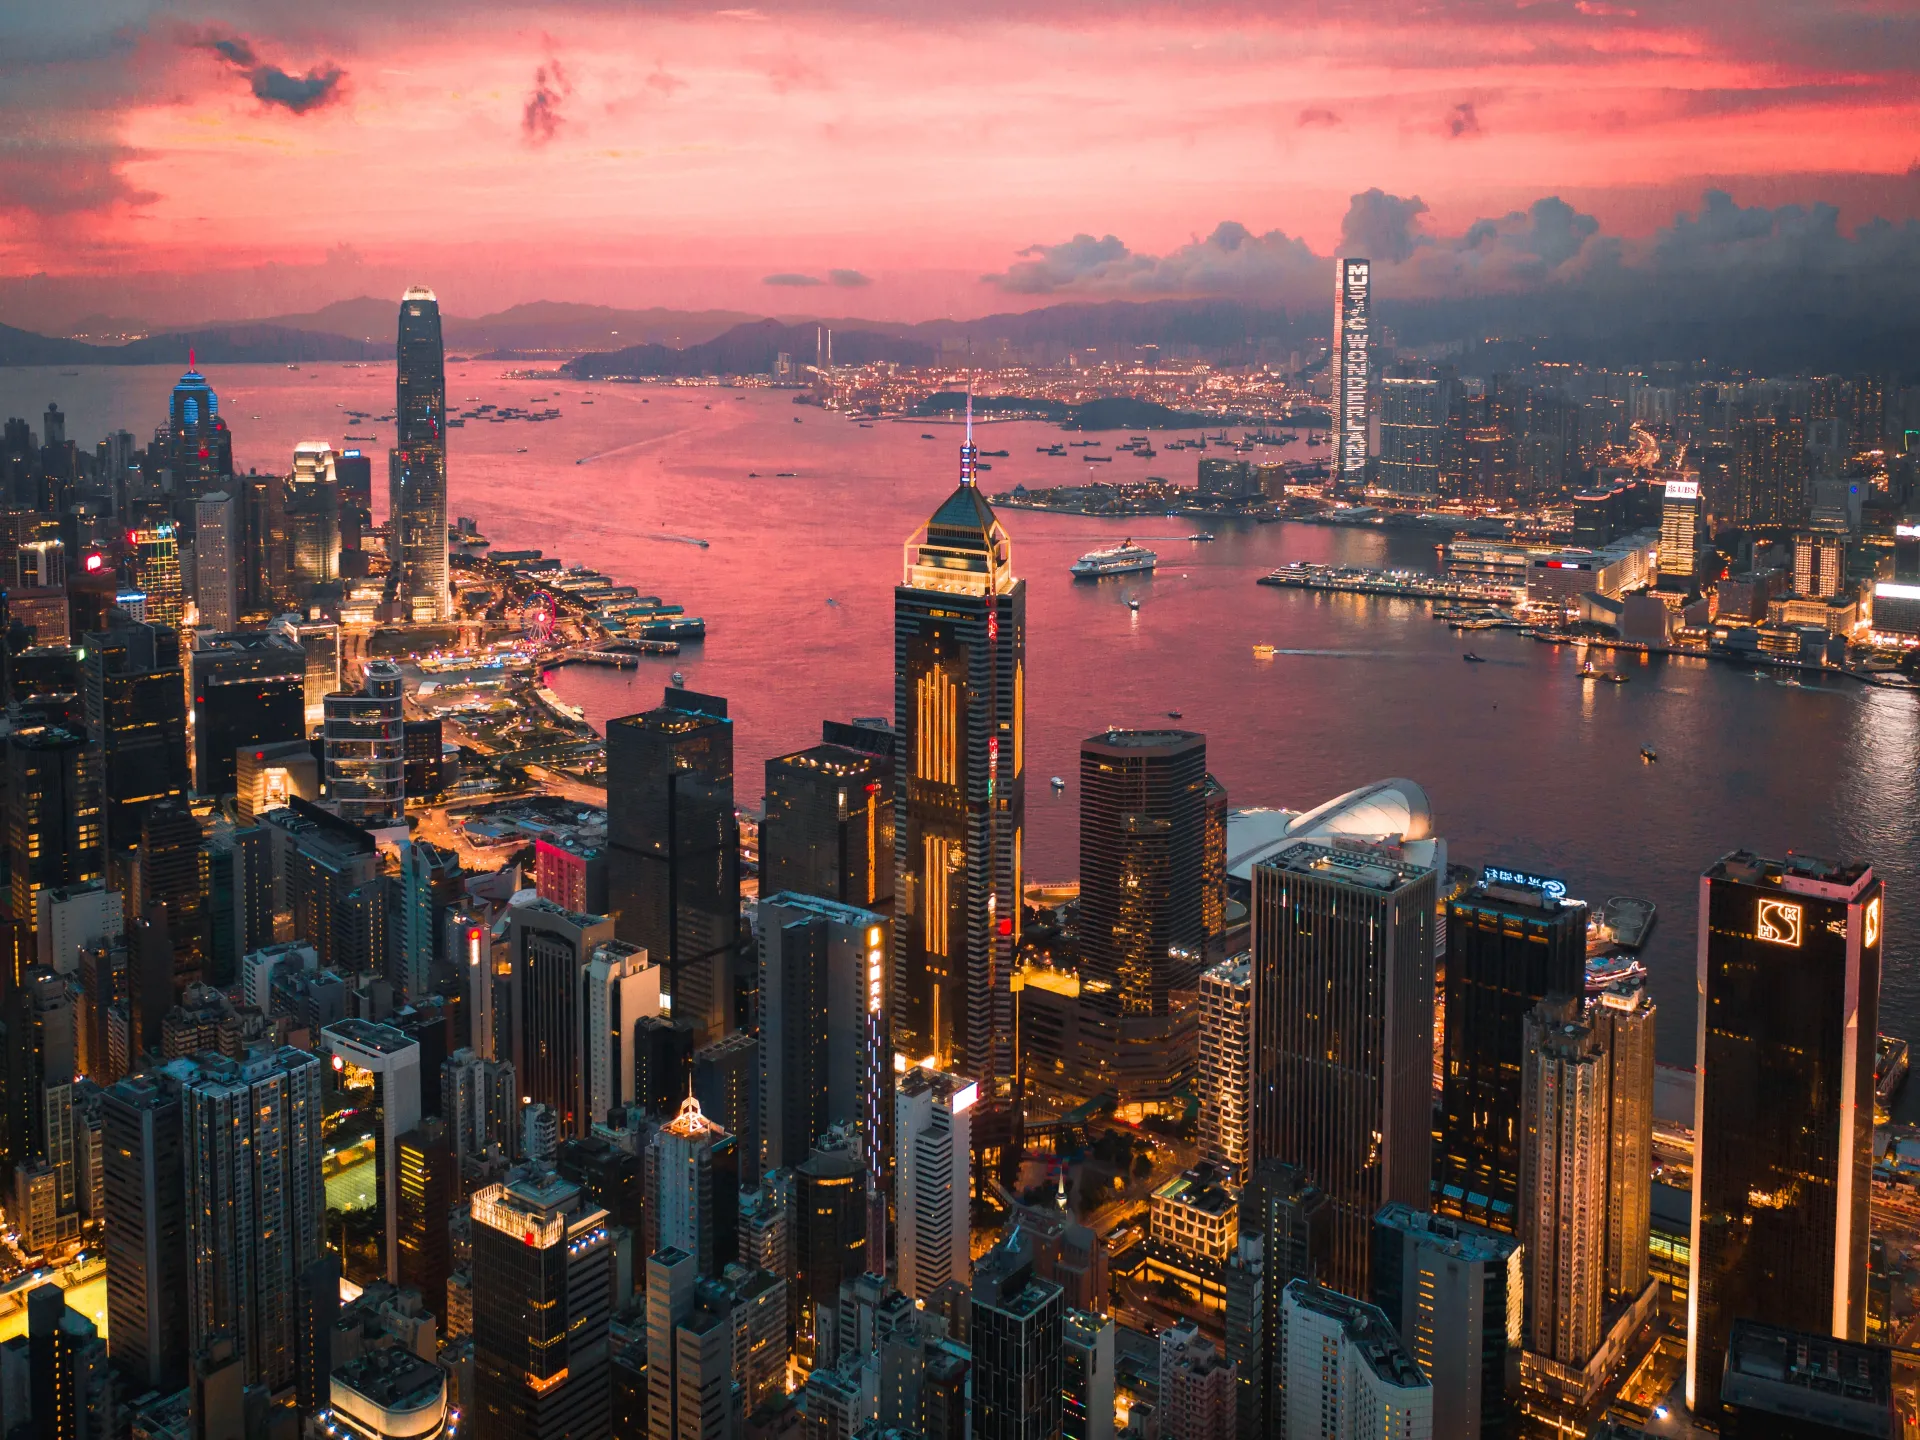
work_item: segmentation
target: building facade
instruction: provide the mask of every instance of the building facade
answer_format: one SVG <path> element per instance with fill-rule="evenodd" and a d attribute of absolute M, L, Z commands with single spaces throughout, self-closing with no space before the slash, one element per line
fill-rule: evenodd
<path fill-rule="evenodd" d="M 407 617 L 417 623 L 446 623 L 453 614 L 448 572 L 448 539 L 445 374 L 440 311 L 433 291 L 415 285 L 406 291 L 400 305 L 397 337 L 396 446 L 390 453 L 390 509 L 396 595 Z"/>

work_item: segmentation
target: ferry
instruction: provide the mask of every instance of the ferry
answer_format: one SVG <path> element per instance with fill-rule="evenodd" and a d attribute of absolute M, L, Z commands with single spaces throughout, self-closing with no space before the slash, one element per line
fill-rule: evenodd
<path fill-rule="evenodd" d="M 1157 554 L 1136 544 L 1129 538 L 1116 547 L 1087 553 L 1071 566 L 1071 572 L 1076 579 L 1099 579 L 1109 576 L 1153 571 L 1157 563 Z"/>

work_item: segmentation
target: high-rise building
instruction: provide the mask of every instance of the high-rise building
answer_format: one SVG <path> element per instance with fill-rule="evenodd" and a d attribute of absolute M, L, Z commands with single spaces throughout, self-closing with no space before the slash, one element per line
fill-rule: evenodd
<path fill-rule="evenodd" d="M 371 830 L 398 826 L 405 816 L 403 679 L 397 666 L 385 661 L 372 661 L 365 667 L 363 689 L 357 693 L 341 692 L 324 698 L 324 742 L 328 787 L 333 805 L 342 819 Z"/>
<path fill-rule="evenodd" d="M 1829 531 L 1807 531 L 1794 537 L 1794 591 L 1800 596 L 1816 599 L 1829 599 L 1840 595 L 1846 580 L 1845 534 Z"/>
<path fill-rule="evenodd" d="M 694 1258 L 702 1275 L 716 1275 L 738 1255 L 739 1159 L 735 1137 L 706 1117 L 698 1101 L 689 1095 L 674 1118 L 656 1130 L 647 1157 L 647 1214 L 654 1248 L 679 1247 Z"/>
<path fill-rule="evenodd" d="M 137 527 L 132 536 L 134 586 L 144 599 L 142 618 L 147 623 L 177 630 L 182 623 L 185 599 L 176 531 L 172 521 L 148 522 Z"/>
<path fill-rule="evenodd" d="M 584 994 L 581 1012 L 585 1025 L 583 1112 L 590 1124 L 604 1121 L 612 1108 L 634 1103 L 636 1071 L 634 1042 L 640 1018 L 660 1014 L 661 972 L 644 950 L 609 938 L 593 947 L 582 975 Z"/>
<path fill-rule="evenodd" d="M 1609 987 L 1587 1007 L 1586 1020 L 1608 1052 L 1610 1080 L 1607 1199 L 1607 1291 L 1612 1300 L 1638 1297 L 1649 1281 L 1650 1186 L 1646 1183 L 1654 1168 L 1652 1138 L 1657 1008 L 1643 986 L 1625 979 Z"/>
<path fill-rule="evenodd" d="M 973 1361 L 972 1440 L 1027 1440 L 1061 1433 L 1065 1312 L 1060 1286 L 1034 1277 L 1030 1244 L 1015 1226 L 974 1266 L 968 1304 L 967 1339 Z"/>
<path fill-rule="evenodd" d="M 521 1103 L 510 1061 L 485 1059 L 470 1048 L 455 1051 L 442 1065 L 441 1080 L 442 1109 L 450 1127 L 449 1138 L 464 1191 L 467 1173 L 490 1157 L 509 1161 L 514 1155 L 514 1129 Z"/>
<path fill-rule="evenodd" d="M 1815 1324 L 1841 1338 L 1864 1339 L 1876 1041 L 1885 913 L 1882 885 L 1867 863 L 1836 864 L 1799 855 L 1775 861 L 1737 850 L 1717 861 L 1701 878 L 1696 1102 L 1687 1389 L 1688 1406 L 1697 1414 L 1717 1416 L 1730 1327 L 1736 1318 L 1781 1325 Z"/>
<path fill-rule="evenodd" d="M 268 811 L 260 820 L 269 837 L 280 894 L 293 918 L 293 933 L 314 946 L 321 968 L 350 973 L 385 970 L 386 914 L 379 855 L 370 833 L 311 803 L 290 795 L 286 805 Z"/>
<path fill-rule="evenodd" d="M 1161 1332 L 1158 1347 L 1159 1421 L 1164 1435 L 1185 1440 L 1228 1440 L 1237 1434 L 1235 1366 L 1210 1340 L 1202 1336 L 1195 1321 L 1186 1318 Z"/>
<path fill-rule="evenodd" d="M 1798 1330 L 1746 1320 L 1735 1320 L 1730 1333 L 1721 1395 L 1724 1411 L 1722 1434 L 1741 1440 L 1751 1437 L 1791 1437 L 1795 1440 L 1847 1440 L 1851 1437 L 1902 1435 L 1901 1401 L 1909 1383 L 1898 1373 L 1904 1367 L 1900 1351 L 1830 1337 L 1822 1330 Z"/>
<path fill-rule="evenodd" d="M 1657 565 L 1662 586 L 1684 587 L 1694 580 L 1700 546 L 1704 538 L 1702 524 L 1701 481 L 1696 472 L 1665 481 L 1661 511 L 1661 526 Z"/>
<path fill-rule="evenodd" d="M 1522 1030 L 1526 1015 L 1547 995 L 1574 997 L 1584 993 L 1587 906 L 1566 900 L 1562 882 L 1489 869 L 1478 884 L 1447 901 L 1440 1121 L 1433 1163 L 1433 1210 L 1510 1234 L 1515 1232 L 1520 1183 Z"/>
<path fill-rule="evenodd" d="M 1114 1321 L 1106 1315 L 1070 1308 L 1063 1313 L 1063 1382 L 1060 1440 L 1114 1440 L 1115 1405 Z M 1234 1433 L 1230 1424 L 1226 1434 Z"/>
<path fill-rule="evenodd" d="M 320 731 L 325 719 L 325 697 L 342 689 L 340 625 L 332 620 L 304 618 L 297 614 L 285 614 L 273 619 L 270 629 L 300 647 L 305 657 L 304 718 L 303 736 Z"/>
<path fill-rule="evenodd" d="M 581 913 L 611 913 L 607 873 L 607 856 L 603 845 L 578 836 L 543 837 L 535 843 L 535 887 L 539 896 Z"/>
<path fill-rule="evenodd" d="M 506 1182 L 477 1191 L 472 1200 L 473 1397 L 465 1412 L 479 1440 L 604 1440 L 611 1432 L 608 1335 L 614 1288 L 615 1244 L 606 1213 L 585 1203 L 579 1187 L 542 1168 L 526 1167 Z"/>
<path fill-rule="evenodd" d="M 147 919 L 158 906 L 164 913 L 166 938 L 172 950 L 171 989 L 176 998 L 189 987 L 206 980 L 210 938 L 207 911 L 211 861 L 199 823 L 183 800 L 161 800 L 147 808 L 131 864 L 128 901 L 130 913 Z"/>
<path fill-rule="evenodd" d="M 890 1009 L 896 1050 L 981 1080 L 988 1102 L 997 1099 L 1001 1081 L 1012 1080 L 1014 1060 L 1012 961 L 1021 924 L 1024 785 L 1025 584 L 1013 574 L 1009 538 L 974 484 L 974 451 L 970 436 L 962 449 L 959 485 L 909 541 L 903 582 L 895 589 L 895 722 L 900 770 L 896 783 L 896 958 Z"/>
<path fill-rule="evenodd" d="M 836 1129 L 820 1140 L 808 1158 L 793 1169 L 792 1270 L 789 1293 L 796 1358 L 808 1368 L 829 1364 L 835 1357 L 836 1316 L 841 1284 L 868 1270 L 868 1212 L 863 1149 L 849 1129 Z"/>
<path fill-rule="evenodd" d="M 1522 1145 L 1522 1238 L 1527 1245 L 1531 1286 L 1527 1348 L 1565 1364 L 1581 1365 L 1600 1343 L 1606 1290 L 1605 1218 L 1610 1084 L 1608 1054 L 1590 1029 L 1576 1020 L 1577 1002 L 1559 999 L 1542 1005 L 1526 1018 L 1522 1113 L 1526 1132 Z"/>
<path fill-rule="evenodd" d="M 446 960 L 447 914 L 465 896 L 461 884 L 463 876 L 458 853 L 415 838 L 400 844 L 400 938 L 401 977 L 407 997 L 418 1000 L 431 993 L 434 964 Z"/>
<path fill-rule="evenodd" d="M 82 692 L 89 739 L 99 751 L 107 844 L 118 854 L 135 848 L 147 807 L 163 799 L 184 800 L 189 784 L 186 695 L 177 631 L 162 625 L 133 622 L 86 634 L 82 643 Z"/>
<path fill-rule="evenodd" d="M 356 1274 L 355 1256 L 345 1256 L 350 1279 L 366 1284 L 378 1279 L 398 1284 L 401 1264 L 400 1137 L 414 1129 L 422 1118 L 421 1047 L 415 1039 L 388 1025 L 350 1017 L 327 1026 L 320 1032 L 320 1047 L 332 1056 L 334 1084 L 343 1108 L 355 1111 L 356 1123 L 373 1142 L 375 1171 L 374 1206 L 378 1250 L 367 1273 Z M 344 1137 L 336 1130 L 333 1143 L 340 1145 Z"/>
<path fill-rule="evenodd" d="M 1425 1207 L 1430 1183 L 1435 870 L 1405 858 L 1396 846 L 1345 840 L 1335 845 L 1303 840 L 1252 867 L 1255 1042 L 1253 1104 L 1254 1156 L 1300 1166 L 1329 1197 L 1329 1241 L 1322 1271 L 1324 1282 L 1348 1294 L 1367 1293 L 1371 1221 L 1381 1205 L 1394 1201 Z"/>
<path fill-rule="evenodd" d="M 197 795 L 216 797 L 237 792 L 237 754 L 241 748 L 301 740 L 306 734 L 304 714 L 305 656 L 296 645 L 272 631 L 201 635 L 190 657 L 194 743 L 194 788 Z"/>
<path fill-rule="evenodd" d="M 1396 1204 L 1385 1206 L 1375 1218 L 1371 1301 L 1394 1326 L 1401 1341 L 1432 1385 L 1433 1434 L 1465 1440 L 1487 1440 L 1512 1434 L 1507 1391 L 1511 1364 L 1522 1344 L 1524 1257 L 1520 1243 L 1512 1237 Z"/>
<path fill-rule="evenodd" d="M 442 1366 L 405 1349 L 399 1347 L 364 1350 L 331 1372 L 322 1416 L 329 1435 L 344 1440 L 400 1440 L 404 1437 L 435 1436 L 448 1432 L 448 1373 Z"/>
<path fill-rule="evenodd" d="M 1278 1433 L 1286 1409 L 1281 1294 L 1292 1280 L 1317 1281 L 1328 1249 L 1328 1198 L 1295 1167 L 1271 1159 L 1259 1161 L 1240 1195 L 1239 1242 L 1224 1275 L 1228 1318 L 1226 1354 L 1235 1362 L 1240 1391 L 1238 1408 L 1240 1433 L 1255 1436 Z"/>
<path fill-rule="evenodd" d="M 1799 522 L 1805 512 L 1804 489 L 1808 471 L 1804 420 L 1768 414 L 1738 419 L 1733 426 L 1729 486 L 1731 493 L 1731 513 L 1715 517 L 1743 528 L 1782 530 Z"/>
<path fill-rule="evenodd" d="M 225 633 L 235 630 L 239 623 L 239 576 L 242 560 L 238 544 L 237 509 L 232 496 L 224 490 L 202 495 L 195 503 L 195 600 L 201 626 Z"/>
<path fill-rule="evenodd" d="M 1370 261 L 1362 258 L 1345 257 L 1336 259 L 1336 283 L 1330 377 L 1335 479 L 1341 483 L 1358 484 L 1364 482 L 1369 454 L 1368 402 L 1373 370 L 1371 355 Z"/>
<path fill-rule="evenodd" d="M 151 1388 L 171 1392 L 186 1383 L 187 1246 L 179 1065 L 121 1079 L 105 1091 L 102 1114 L 105 1180 L 108 1335 L 110 1360 L 136 1394 Z"/>
<path fill-rule="evenodd" d="M 25 1293 L 25 1331 L 0 1344 L 0 1398 L 4 1398 L 4 1418 L 12 1433 L 54 1440 L 88 1440 L 111 1433 L 115 1416 L 106 1350 L 91 1320 L 66 1304 L 64 1290 L 48 1279 Z"/>
<path fill-rule="evenodd" d="M 300 1276 L 320 1257 L 324 1214 L 321 1063 L 313 1054 L 285 1047 L 273 1052 L 262 1048 L 238 1060 L 204 1054 L 182 1081 L 187 1248 L 187 1351 L 196 1354 L 224 1332 L 234 1342 L 246 1383 L 277 1390 L 294 1386 L 297 1373 L 297 1290 Z"/>
<path fill-rule="evenodd" d="M 429 1117 L 398 1137 L 395 1146 L 397 1185 L 398 1284 L 419 1290 L 424 1306 L 444 1323 L 447 1317 L 447 1287 L 452 1268 L 449 1212 L 461 1190 L 449 1124 L 437 1117 Z"/>
<path fill-rule="evenodd" d="M 196 367 L 191 349 L 188 368 L 170 393 L 167 422 L 156 432 L 157 462 L 170 471 L 174 493 L 196 496 L 218 487 L 222 478 L 232 474 L 231 436 L 224 419 L 219 413 L 217 394 Z"/>
<path fill-rule="evenodd" d="M 669 1013 L 692 1030 L 698 1045 L 716 1039 L 732 1028 L 731 974 L 739 933 L 738 827 L 734 812 L 732 727 L 723 699 L 669 687 L 657 709 L 609 721 L 606 732 L 610 860 L 609 887 L 617 938 L 643 948 L 664 973 Z"/>
<path fill-rule="evenodd" d="M 510 907 L 507 916 L 507 940 L 511 961 L 512 1060 L 523 1097 L 551 1108 L 565 1136 L 586 1134 L 591 1121 L 584 1093 L 586 1078 L 584 978 L 594 949 L 613 938 L 613 923 L 605 917 L 578 915 L 538 898 Z"/>
<path fill-rule="evenodd" d="M 453 617 L 448 565 L 447 459 L 445 417 L 445 372 L 440 311 L 433 291 L 414 285 L 405 292 L 400 305 L 397 344 L 396 448 L 390 454 L 390 525 L 397 598 L 414 623 L 445 623 Z"/>
<path fill-rule="evenodd" d="M 292 471 L 286 490 L 285 513 L 289 542 L 289 582 L 296 596 L 308 596 L 316 585 L 340 578 L 340 498 L 334 470 L 335 455 L 328 441 L 300 441 L 295 446 Z"/>
<path fill-rule="evenodd" d="M 1387 375 L 1380 382 L 1380 448 L 1376 476 L 1377 487 L 1397 495 L 1439 499 L 1452 386 L 1439 378 Z"/>
<path fill-rule="evenodd" d="M 76 1066 L 73 1010 L 67 982 L 54 970 L 32 965 L 15 982 L 5 1001 L 6 1033 L 4 1119 L 5 1159 L 12 1169 L 13 1191 L 10 1212 L 22 1250 L 43 1254 L 78 1237 L 80 1221 L 73 1088 Z"/>
<path fill-rule="evenodd" d="M 1433 1385 L 1404 1346 L 1389 1319 L 1375 1306 L 1303 1280 L 1294 1280 L 1280 1293 L 1286 1386 L 1285 1436 L 1321 1437 L 1325 1440 L 1367 1440 L 1390 1435 L 1403 1440 L 1429 1440 L 1452 1433 L 1435 1427 Z"/>
<path fill-rule="evenodd" d="M 897 1283 L 903 1295 L 923 1301 L 944 1284 L 965 1281 L 970 1258 L 971 1170 L 971 1110 L 980 1094 L 978 1084 L 947 1073 L 915 1067 L 898 1079 L 894 1120 L 896 1211 Z"/>
<path fill-rule="evenodd" d="M 875 982 L 884 985 L 885 964 L 891 951 L 888 917 L 880 913 L 803 893 L 779 892 L 763 896 L 758 907 L 760 1082 L 760 1152 L 757 1165 L 760 1172 L 798 1165 L 821 1135 L 835 1124 L 866 1121 L 869 1101 L 891 1062 L 882 1036 L 869 1037 L 869 1016 L 878 1012 Z"/>
<path fill-rule="evenodd" d="M 1082 1021 L 1102 1027 L 1109 1080 L 1123 1101 L 1160 1103 L 1191 1085 L 1199 1018 L 1191 1005 L 1175 1004 L 1172 996 L 1196 989 L 1207 938 L 1203 900 L 1206 817 L 1205 738 L 1190 731 L 1109 731 L 1081 742 L 1081 816 L 1080 976 Z"/>
<path fill-rule="evenodd" d="M 105 857 L 98 756 L 83 735 L 51 725 L 38 730 L 18 730 L 6 738 L 6 805 L 11 911 L 20 932 L 29 932 L 37 920 L 40 893 L 99 881 L 105 873 Z M 31 933 L 21 933 L 15 956 L 31 953 Z M 17 957 L 8 978 L 18 979 Z"/>
<path fill-rule="evenodd" d="M 784 892 L 816 896 L 888 915 L 892 913 L 894 853 L 893 741 L 888 730 L 865 730 L 875 748 L 860 750 L 844 744 L 824 743 L 766 761 L 766 815 L 760 826 L 760 893 L 765 896 Z"/>
<path fill-rule="evenodd" d="M 1252 1079 L 1252 963 L 1250 954 L 1242 954 L 1205 971 L 1200 978 L 1199 1077 L 1200 1156 L 1218 1166 L 1236 1186 L 1244 1182 L 1251 1166 L 1250 1106 Z"/>

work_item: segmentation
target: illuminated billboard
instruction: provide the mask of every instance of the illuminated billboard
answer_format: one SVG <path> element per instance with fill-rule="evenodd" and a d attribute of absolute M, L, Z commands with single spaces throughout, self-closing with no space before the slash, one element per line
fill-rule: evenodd
<path fill-rule="evenodd" d="M 1700 482 L 1696 479 L 1674 479 L 1666 482 L 1664 489 L 1664 500 L 1697 501 L 1700 495 Z"/>
<path fill-rule="evenodd" d="M 1802 942 L 1804 908 L 1799 904 L 1773 899 L 1761 899 L 1758 903 L 1755 938 L 1770 943 L 1799 948 Z"/>
<path fill-rule="evenodd" d="M 1340 479 L 1360 479 L 1364 475 L 1368 454 L 1368 389 L 1370 381 L 1370 260 L 1348 258 L 1337 260 L 1332 409 L 1335 474 Z"/>

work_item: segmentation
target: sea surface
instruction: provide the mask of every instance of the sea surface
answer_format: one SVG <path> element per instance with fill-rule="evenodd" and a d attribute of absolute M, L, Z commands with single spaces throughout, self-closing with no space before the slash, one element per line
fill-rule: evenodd
<path fill-rule="evenodd" d="M 1920 1039 L 1920 854 L 1919 701 L 1843 681 L 1796 683 L 1698 659 L 1604 660 L 1632 673 L 1624 686 L 1581 681 L 1578 653 L 1499 632 L 1458 635 L 1415 603 L 1259 587 L 1256 578 L 1291 560 L 1432 569 L 1432 541 L 1407 533 L 1182 519 L 1111 521 L 1002 509 L 1016 569 L 1028 582 L 1028 871 L 1035 880 L 1077 875 L 1078 742 L 1110 726 L 1181 725 L 1207 734 L 1210 766 L 1237 805 L 1306 807 L 1373 780 L 1404 775 L 1423 785 L 1455 863 L 1494 863 L 1564 877 L 1571 893 L 1597 903 L 1619 893 L 1655 899 L 1660 915 L 1646 955 L 1660 1009 L 1660 1057 L 1685 1065 L 1693 1056 L 1698 874 L 1733 848 L 1869 859 L 1887 877 L 1889 928 L 1881 1028 Z M 552 684 L 596 723 L 656 704 L 672 670 L 731 703 L 740 801 L 756 800 L 765 759 L 817 740 L 822 719 L 891 714 L 891 601 L 907 539 L 957 483 L 958 427 L 923 422 L 856 424 L 773 391 L 505 379 L 498 363 L 450 366 L 450 409 L 549 402 L 563 412 L 553 422 L 471 423 L 450 433 L 450 505 L 502 548 L 534 548 L 597 568 L 706 618 L 709 638 L 631 673 L 565 668 Z M 295 441 L 313 438 L 385 452 L 392 422 L 349 428 L 336 406 L 392 410 L 392 366 L 218 367 L 210 374 L 233 432 L 237 465 L 286 469 Z M 83 445 L 120 426 L 144 438 L 164 414 L 171 369 L 98 367 L 77 373 L 0 368 L 0 415 L 39 416 L 55 400 Z M 1198 455 L 1188 450 L 1094 464 L 1080 450 L 1050 459 L 1035 447 L 1090 438 L 1032 422 L 980 425 L 984 490 L 1154 474 L 1190 483 Z M 1080 553 L 1131 536 L 1162 557 L 1154 576 L 1076 584 L 1067 568 Z M 376 457 L 376 512 L 384 511 L 384 462 Z"/>

